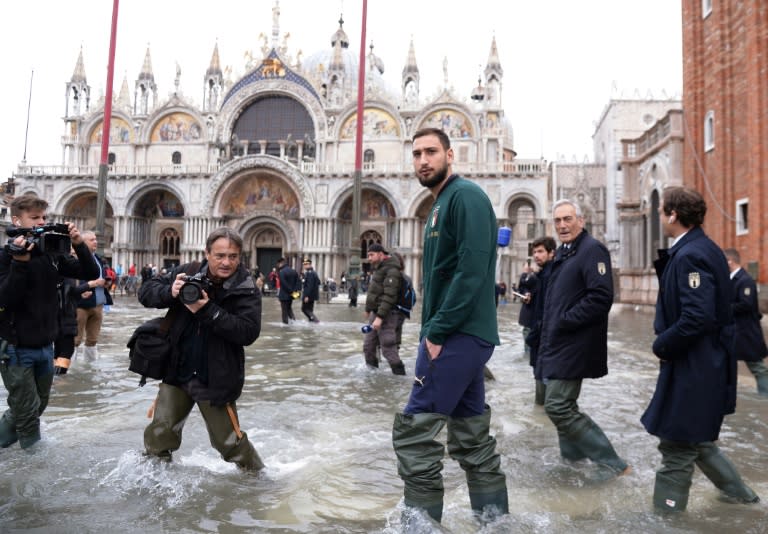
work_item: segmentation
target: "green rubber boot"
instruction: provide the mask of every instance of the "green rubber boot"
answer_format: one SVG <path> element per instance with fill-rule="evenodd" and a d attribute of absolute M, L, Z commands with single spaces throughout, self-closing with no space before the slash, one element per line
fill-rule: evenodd
<path fill-rule="evenodd" d="M 691 481 L 690 479 L 686 481 L 661 473 L 656 474 L 653 498 L 654 509 L 658 512 L 662 513 L 675 512 L 681 512 L 685 510 L 687 506 Z"/>
<path fill-rule="evenodd" d="M 6 430 L 5 437 L 0 444 L 6 447 L 13 443 L 13 430 L 22 448 L 28 448 L 41 439 L 39 415 L 41 405 L 33 369 L 19 366 L 13 365 L 0 368 L 0 373 L 8 393 L 7 402 L 9 410 L 5 413 L 9 416 L 8 420 L 3 416 L 6 425 L 14 424 L 12 430 Z"/>
<path fill-rule="evenodd" d="M 0 419 L 0 448 L 7 448 L 18 441 L 18 436 L 16 431 L 14 418 L 10 409 L 8 409 L 2 416 Z"/>
<path fill-rule="evenodd" d="M 508 514 L 508 499 L 505 475 L 500 468 L 500 455 L 495 451 L 496 441 L 489 433 L 491 410 L 486 404 L 483 415 L 464 418 L 451 418 L 448 422 L 448 451 L 450 456 L 460 464 L 466 475 L 471 506 L 475 515 L 485 522 L 490 522 L 502 515 Z"/>
<path fill-rule="evenodd" d="M 431 413 L 413 414 L 397 413 L 395 417 L 393 427 L 393 445 L 398 461 L 398 473 L 404 482 L 404 503 L 406 507 L 422 509 L 433 519 L 439 523 L 442 517 L 444 489 L 441 472 L 443 467 L 444 445 L 435 439 L 442 429 L 448 419 L 445 415 Z"/>
<path fill-rule="evenodd" d="M 719 449 L 714 443 L 699 444 L 699 455 L 695 463 L 707 477 L 728 497 L 742 503 L 754 503 L 759 502 L 759 498 L 755 492 L 744 483 L 735 466 Z"/>

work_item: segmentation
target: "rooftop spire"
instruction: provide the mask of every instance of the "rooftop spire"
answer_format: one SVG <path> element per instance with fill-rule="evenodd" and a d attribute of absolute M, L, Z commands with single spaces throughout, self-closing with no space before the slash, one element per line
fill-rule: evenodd
<path fill-rule="evenodd" d="M 206 76 L 217 75 L 221 76 L 223 73 L 220 64 L 219 52 L 218 47 L 218 42 L 216 42 L 212 55 L 211 61 L 209 66 L 206 72 Z"/>
<path fill-rule="evenodd" d="M 339 41 L 341 48 L 349 48 L 349 40 L 347 35 L 343 29 L 344 20 L 343 19 L 343 13 L 338 21 L 339 27 L 336 32 L 332 35 L 331 42 L 333 48 L 336 44 Z"/>
<path fill-rule="evenodd" d="M 84 65 L 83 56 L 83 50 L 81 45 L 80 51 L 72 77 L 70 82 L 76 83 L 80 82 L 87 83 Z"/>
<path fill-rule="evenodd" d="M 419 71 L 416 60 L 414 42 L 412 37 L 410 43 L 409 49 L 405 66 L 403 70 L 403 77 L 410 73 L 418 74 Z"/>
<path fill-rule="evenodd" d="M 499 77 L 503 74 L 503 69 L 499 58 L 497 45 L 496 40 L 494 35 L 492 39 L 491 49 L 490 50 L 487 64 L 485 70 L 486 79 L 488 79 L 493 72 L 497 73 Z"/>
<path fill-rule="evenodd" d="M 152 69 L 151 57 L 149 44 L 148 44 L 144 60 L 141 71 L 139 75 L 139 80 L 150 80 L 154 82 L 154 77 Z"/>

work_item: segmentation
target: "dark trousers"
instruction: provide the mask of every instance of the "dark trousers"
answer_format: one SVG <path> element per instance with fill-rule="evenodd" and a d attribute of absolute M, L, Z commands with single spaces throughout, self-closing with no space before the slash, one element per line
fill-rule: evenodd
<path fill-rule="evenodd" d="M 295 320 L 294 314 L 292 310 L 292 300 L 280 300 L 281 309 L 282 317 L 282 322 L 285 324 L 289 324 L 289 320 Z"/>
<path fill-rule="evenodd" d="M 318 320 L 314 313 L 314 309 L 315 301 L 311 299 L 307 299 L 302 301 L 301 312 L 306 316 L 309 321 L 313 322 L 317 322 Z"/>

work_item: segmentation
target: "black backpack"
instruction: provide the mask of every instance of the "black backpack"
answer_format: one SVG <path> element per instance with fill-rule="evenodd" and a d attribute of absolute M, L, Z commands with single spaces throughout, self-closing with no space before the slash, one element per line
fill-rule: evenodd
<path fill-rule="evenodd" d="M 410 318 L 410 314 L 417 300 L 415 288 L 413 286 L 411 278 L 404 273 L 401 273 L 401 281 L 400 290 L 396 307 L 402 313 L 408 318 Z"/>

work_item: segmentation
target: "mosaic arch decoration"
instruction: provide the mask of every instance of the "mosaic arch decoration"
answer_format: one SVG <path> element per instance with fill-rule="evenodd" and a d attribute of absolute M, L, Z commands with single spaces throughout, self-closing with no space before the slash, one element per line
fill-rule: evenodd
<path fill-rule="evenodd" d="M 150 142 L 192 142 L 200 140 L 202 136 L 202 127 L 196 119 L 187 113 L 177 112 L 165 116 L 157 122 L 152 131 L 150 138 Z"/>
<path fill-rule="evenodd" d="M 363 189 L 361 196 L 361 220 L 386 219 L 395 217 L 396 215 L 394 208 L 388 199 L 380 193 L 369 189 Z M 339 217 L 343 220 L 352 220 L 352 196 L 350 195 L 344 202 L 341 207 L 339 213 Z"/>
<path fill-rule="evenodd" d="M 364 136 L 368 138 L 399 137 L 401 134 L 399 124 L 391 114 L 379 108 L 367 108 L 364 112 L 364 121 L 363 128 Z M 353 113 L 344 122 L 340 130 L 340 139 L 347 140 L 354 139 L 356 134 L 357 122 L 357 113 Z"/>
<path fill-rule="evenodd" d="M 121 118 L 113 116 L 110 122 L 110 135 L 109 142 L 117 144 L 130 143 L 134 141 L 134 135 L 131 127 L 128 122 Z M 103 120 L 100 120 L 91 132 L 90 140 L 90 144 L 96 144 L 101 143 L 103 130 Z"/>
<path fill-rule="evenodd" d="M 89 192 L 78 195 L 69 202 L 64 209 L 65 216 L 87 219 L 96 217 L 97 205 L 97 194 Z M 105 208 L 105 217 L 109 218 L 113 217 L 113 211 L 110 203 L 106 201 Z"/>
<path fill-rule="evenodd" d="M 452 109 L 446 108 L 441 108 L 428 115 L 419 128 L 431 127 L 441 129 L 447 133 L 450 138 L 467 138 L 474 137 L 474 131 L 471 121 L 462 113 Z"/>
<path fill-rule="evenodd" d="M 261 173 L 252 173 L 237 179 L 222 196 L 219 206 L 220 214 L 245 215 L 251 212 L 257 212 L 262 213 L 272 211 L 279 216 L 287 218 L 298 218 L 300 213 L 298 197 L 282 178 Z"/>
<path fill-rule="evenodd" d="M 134 215 L 139 217 L 150 218 L 175 218 L 184 216 L 184 208 L 177 196 L 169 191 L 163 190 L 154 190 L 143 195 L 138 201 L 134 209 Z"/>

